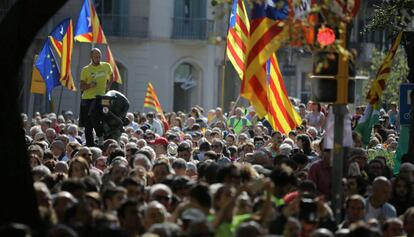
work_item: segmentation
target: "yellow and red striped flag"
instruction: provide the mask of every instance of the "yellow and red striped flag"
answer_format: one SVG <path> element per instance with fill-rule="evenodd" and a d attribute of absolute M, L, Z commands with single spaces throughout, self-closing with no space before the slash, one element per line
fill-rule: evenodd
<path fill-rule="evenodd" d="M 280 70 L 278 63 L 277 58 L 275 54 L 273 54 L 267 64 L 266 69 L 268 76 L 268 84 L 267 88 L 269 104 L 268 105 L 267 113 L 265 117 L 269 122 L 274 130 L 280 131 L 282 133 L 287 134 L 301 124 L 301 118 L 295 109 L 290 100 L 288 96 Z"/>
<path fill-rule="evenodd" d="M 107 62 L 112 66 L 113 70 L 113 81 L 119 84 L 122 84 L 122 79 L 120 75 L 119 70 L 115 61 L 113 57 L 112 53 L 108 44 L 107 43 L 107 47 L 106 62 Z"/>
<path fill-rule="evenodd" d="M 395 39 L 390 50 L 379 68 L 377 72 L 376 77 L 372 83 L 371 86 L 370 90 L 368 91 L 367 98 L 368 102 L 372 105 L 374 105 L 378 104 L 380 96 L 382 95 L 385 88 L 388 77 L 391 71 L 391 69 L 392 63 L 398 49 L 402 36 L 402 32 L 400 32 Z"/>
<path fill-rule="evenodd" d="M 259 117 L 265 117 L 269 103 L 267 96 L 266 70 L 265 69 L 267 61 L 271 56 L 281 45 L 288 35 L 287 27 L 285 27 L 289 12 L 289 8 L 288 1 L 280 0 L 275 0 L 273 1 L 255 2 L 253 7 L 252 18 L 248 43 L 248 54 L 246 64 L 246 69 L 242 83 L 241 90 L 241 96 L 249 100 Z"/>
<path fill-rule="evenodd" d="M 66 18 L 59 23 L 54 29 L 49 36 L 49 39 L 51 44 L 55 50 L 57 54 L 60 59 L 60 66 L 59 70 L 60 74 L 59 79 L 60 83 L 69 90 L 76 91 L 76 89 L 72 75 L 71 70 L 71 62 L 73 47 L 73 26 L 71 18 Z"/>
<path fill-rule="evenodd" d="M 62 40 L 62 47 L 60 75 L 60 79 L 59 79 L 62 85 L 68 89 L 74 91 L 76 91 L 76 89 L 72 75 L 71 70 L 71 62 L 73 47 L 73 29 L 72 20 L 70 20 L 70 21 L 65 34 Z"/>
<path fill-rule="evenodd" d="M 158 99 L 158 98 L 152 84 L 149 81 L 148 85 L 145 98 L 144 101 L 144 107 L 150 108 L 154 109 L 157 113 L 159 113 L 163 115 L 163 111 Z"/>
<path fill-rule="evenodd" d="M 79 42 L 95 43 L 102 44 L 106 44 L 107 42 L 101 26 L 92 0 L 85 0 L 82 7 L 76 26 L 75 35 L 75 40 Z"/>
<path fill-rule="evenodd" d="M 227 56 L 237 72 L 240 78 L 243 79 L 247 54 L 247 45 L 249 35 L 249 31 L 250 25 L 245 6 L 243 0 L 233 0 L 231 13 L 229 19 L 229 27 L 227 37 L 227 47 L 226 52 Z"/>

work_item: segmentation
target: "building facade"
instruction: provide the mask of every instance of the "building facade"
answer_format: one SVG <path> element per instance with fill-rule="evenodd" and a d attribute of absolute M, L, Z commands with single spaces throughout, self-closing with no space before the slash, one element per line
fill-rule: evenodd
<path fill-rule="evenodd" d="M 152 83 L 156 91 L 164 111 L 188 111 L 193 105 L 199 105 L 205 108 L 214 108 L 219 102 L 220 80 L 224 54 L 224 42 L 221 40 L 225 32 L 225 18 L 215 17 L 215 8 L 210 4 L 210 0 L 95 0 L 95 6 L 105 33 L 124 82 L 120 85 L 116 84 L 112 87 L 125 94 L 130 101 L 130 111 L 143 111 L 143 103 L 148 82 Z M 73 0 L 68 2 L 49 22 L 39 34 L 28 52 L 21 71 L 25 83 L 21 91 L 22 110 L 31 114 L 36 111 L 45 112 L 50 111 L 50 104 L 44 95 L 30 94 L 31 75 L 34 55 L 40 51 L 44 40 L 49 32 L 63 19 L 71 16 L 75 24 L 84 0 Z M 80 91 L 74 92 L 58 87 L 53 90 L 52 97 L 52 104 L 54 112 L 69 110 L 79 114 Z M 72 72 L 77 88 L 79 89 L 80 70 L 89 63 L 89 52 L 92 46 L 91 44 L 75 42 L 72 57 Z M 106 56 L 106 50 L 104 45 L 95 45 L 103 51 L 102 61 Z"/>
<path fill-rule="evenodd" d="M 193 105 L 199 105 L 207 109 L 223 106 L 227 111 L 229 102 L 236 100 L 239 94 L 241 82 L 228 60 L 223 71 L 227 14 L 229 9 L 212 7 L 211 0 L 94 0 L 97 12 L 123 80 L 123 85 L 114 84 L 113 88 L 125 94 L 131 103 L 130 111 L 145 111 L 143 103 L 148 82 L 153 84 L 164 111 L 188 111 Z M 30 94 L 31 77 L 34 55 L 39 52 L 48 33 L 64 18 L 71 17 L 75 25 L 84 0 L 71 0 L 59 11 L 39 33 L 29 50 L 23 63 L 21 73 L 24 82 L 20 92 L 21 110 L 31 115 L 36 111 L 43 112 L 72 110 L 76 115 L 79 113 L 80 91 L 73 92 L 61 87 L 55 88 L 52 94 L 52 107 L 45 95 Z M 310 99 L 310 84 L 309 75 L 312 71 L 312 55 L 300 48 L 281 48 L 278 53 L 279 62 L 289 96 L 299 98 L 303 103 Z M 367 22 L 370 10 L 375 1 L 362 1 L 361 12 L 355 19 L 349 45 L 359 51 L 358 65 L 362 67 L 369 64 L 371 51 L 374 46 L 381 48 L 388 44 L 385 31 L 361 35 L 362 28 Z M 81 68 L 89 63 L 89 53 L 92 44 L 75 42 L 72 58 L 72 73 L 78 90 Z M 0 3 L 0 16 L 5 14 L 15 0 L 7 0 Z M 103 60 L 106 54 L 105 46 L 97 45 L 103 52 Z"/>

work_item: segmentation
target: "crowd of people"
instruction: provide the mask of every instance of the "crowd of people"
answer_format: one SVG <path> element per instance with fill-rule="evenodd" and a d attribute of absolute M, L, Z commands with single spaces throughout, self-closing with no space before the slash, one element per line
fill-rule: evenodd
<path fill-rule="evenodd" d="M 395 104 L 391 104 L 389 113 L 382 109 L 380 122 L 374 127 L 370 143 L 365 146 L 361 141 L 361 134 L 353 133 L 354 144 L 346 154 L 343 184 L 344 193 L 342 215 L 341 219 L 335 218 L 331 205 L 331 185 L 333 175 L 331 168 L 332 152 L 323 145 L 327 110 L 325 106 L 315 102 L 297 105 L 297 109 L 302 118 L 302 124 L 287 134 L 272 130 L 267 121 L 258 119 L 251 108 L 234 107 L 225 113 L 221 108 L 205 111 L 199 106 L 193 107 L 189 113 L 127 113 L 128 122 L 119 140 L 107 139 L 100 145 L 98 136 L 94 135 L 96 145 L 87 146 L 84 128 L 78 126 L 78 121 L 70 110 L 61 115 L 37 113 L 31 118 L 22 113 L 23 126 L 26 132 L 27 149 L 32 171 L 42 225 L 31 231 L 39 236 L 158 236 L 164 237 L 183 236 L 286 236 L 290 237 L 325 236 L 414 236 L 414 201 L 413 197 L 414 164 L 404 160 L 397 175 L 392 172 L 393 159 L 382 154 L 394 154 L 398 138 L 398 111 Z M 352 119 L 352 127 L 356 125 L 365 109 L 358 107 Z"/>

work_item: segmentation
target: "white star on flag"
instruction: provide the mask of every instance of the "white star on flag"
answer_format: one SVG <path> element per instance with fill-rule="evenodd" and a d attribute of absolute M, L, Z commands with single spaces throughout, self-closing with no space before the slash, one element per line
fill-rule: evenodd
<path fill-rule="evenodd" d="M 49 55 L 48 53 L 47 58 L 50 58 L 50 54 Z"/>
<path fill-rule="evenodd" d="M 88 23 L 88 27 L 91 27 L 91 17 L 87 17 Z"/>
<path fill-rule="evenodd" d="M 50 74 L 53 74 L 53 72 L 54 71 L 50 70 Z"/>
<path fill-rule="evenodd" d="M 267 0 L 267 5 L 272 6 L 270 7 L 275 7 L 275 4 L 273 0 Z"/>

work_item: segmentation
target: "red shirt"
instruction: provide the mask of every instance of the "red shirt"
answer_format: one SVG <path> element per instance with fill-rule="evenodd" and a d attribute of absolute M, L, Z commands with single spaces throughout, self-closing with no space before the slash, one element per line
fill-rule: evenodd
<path fill-rule="evenodd" d="M 331 195 L 331 168 L 328 163 L 323 160 L 319 160 L 314 163 L 311 166 L 308 173 L 308 179 L 309 179 L 314 182 L 317 188 L 318 192 L 318 194 L 323 194 L 328 199 Z"/>

